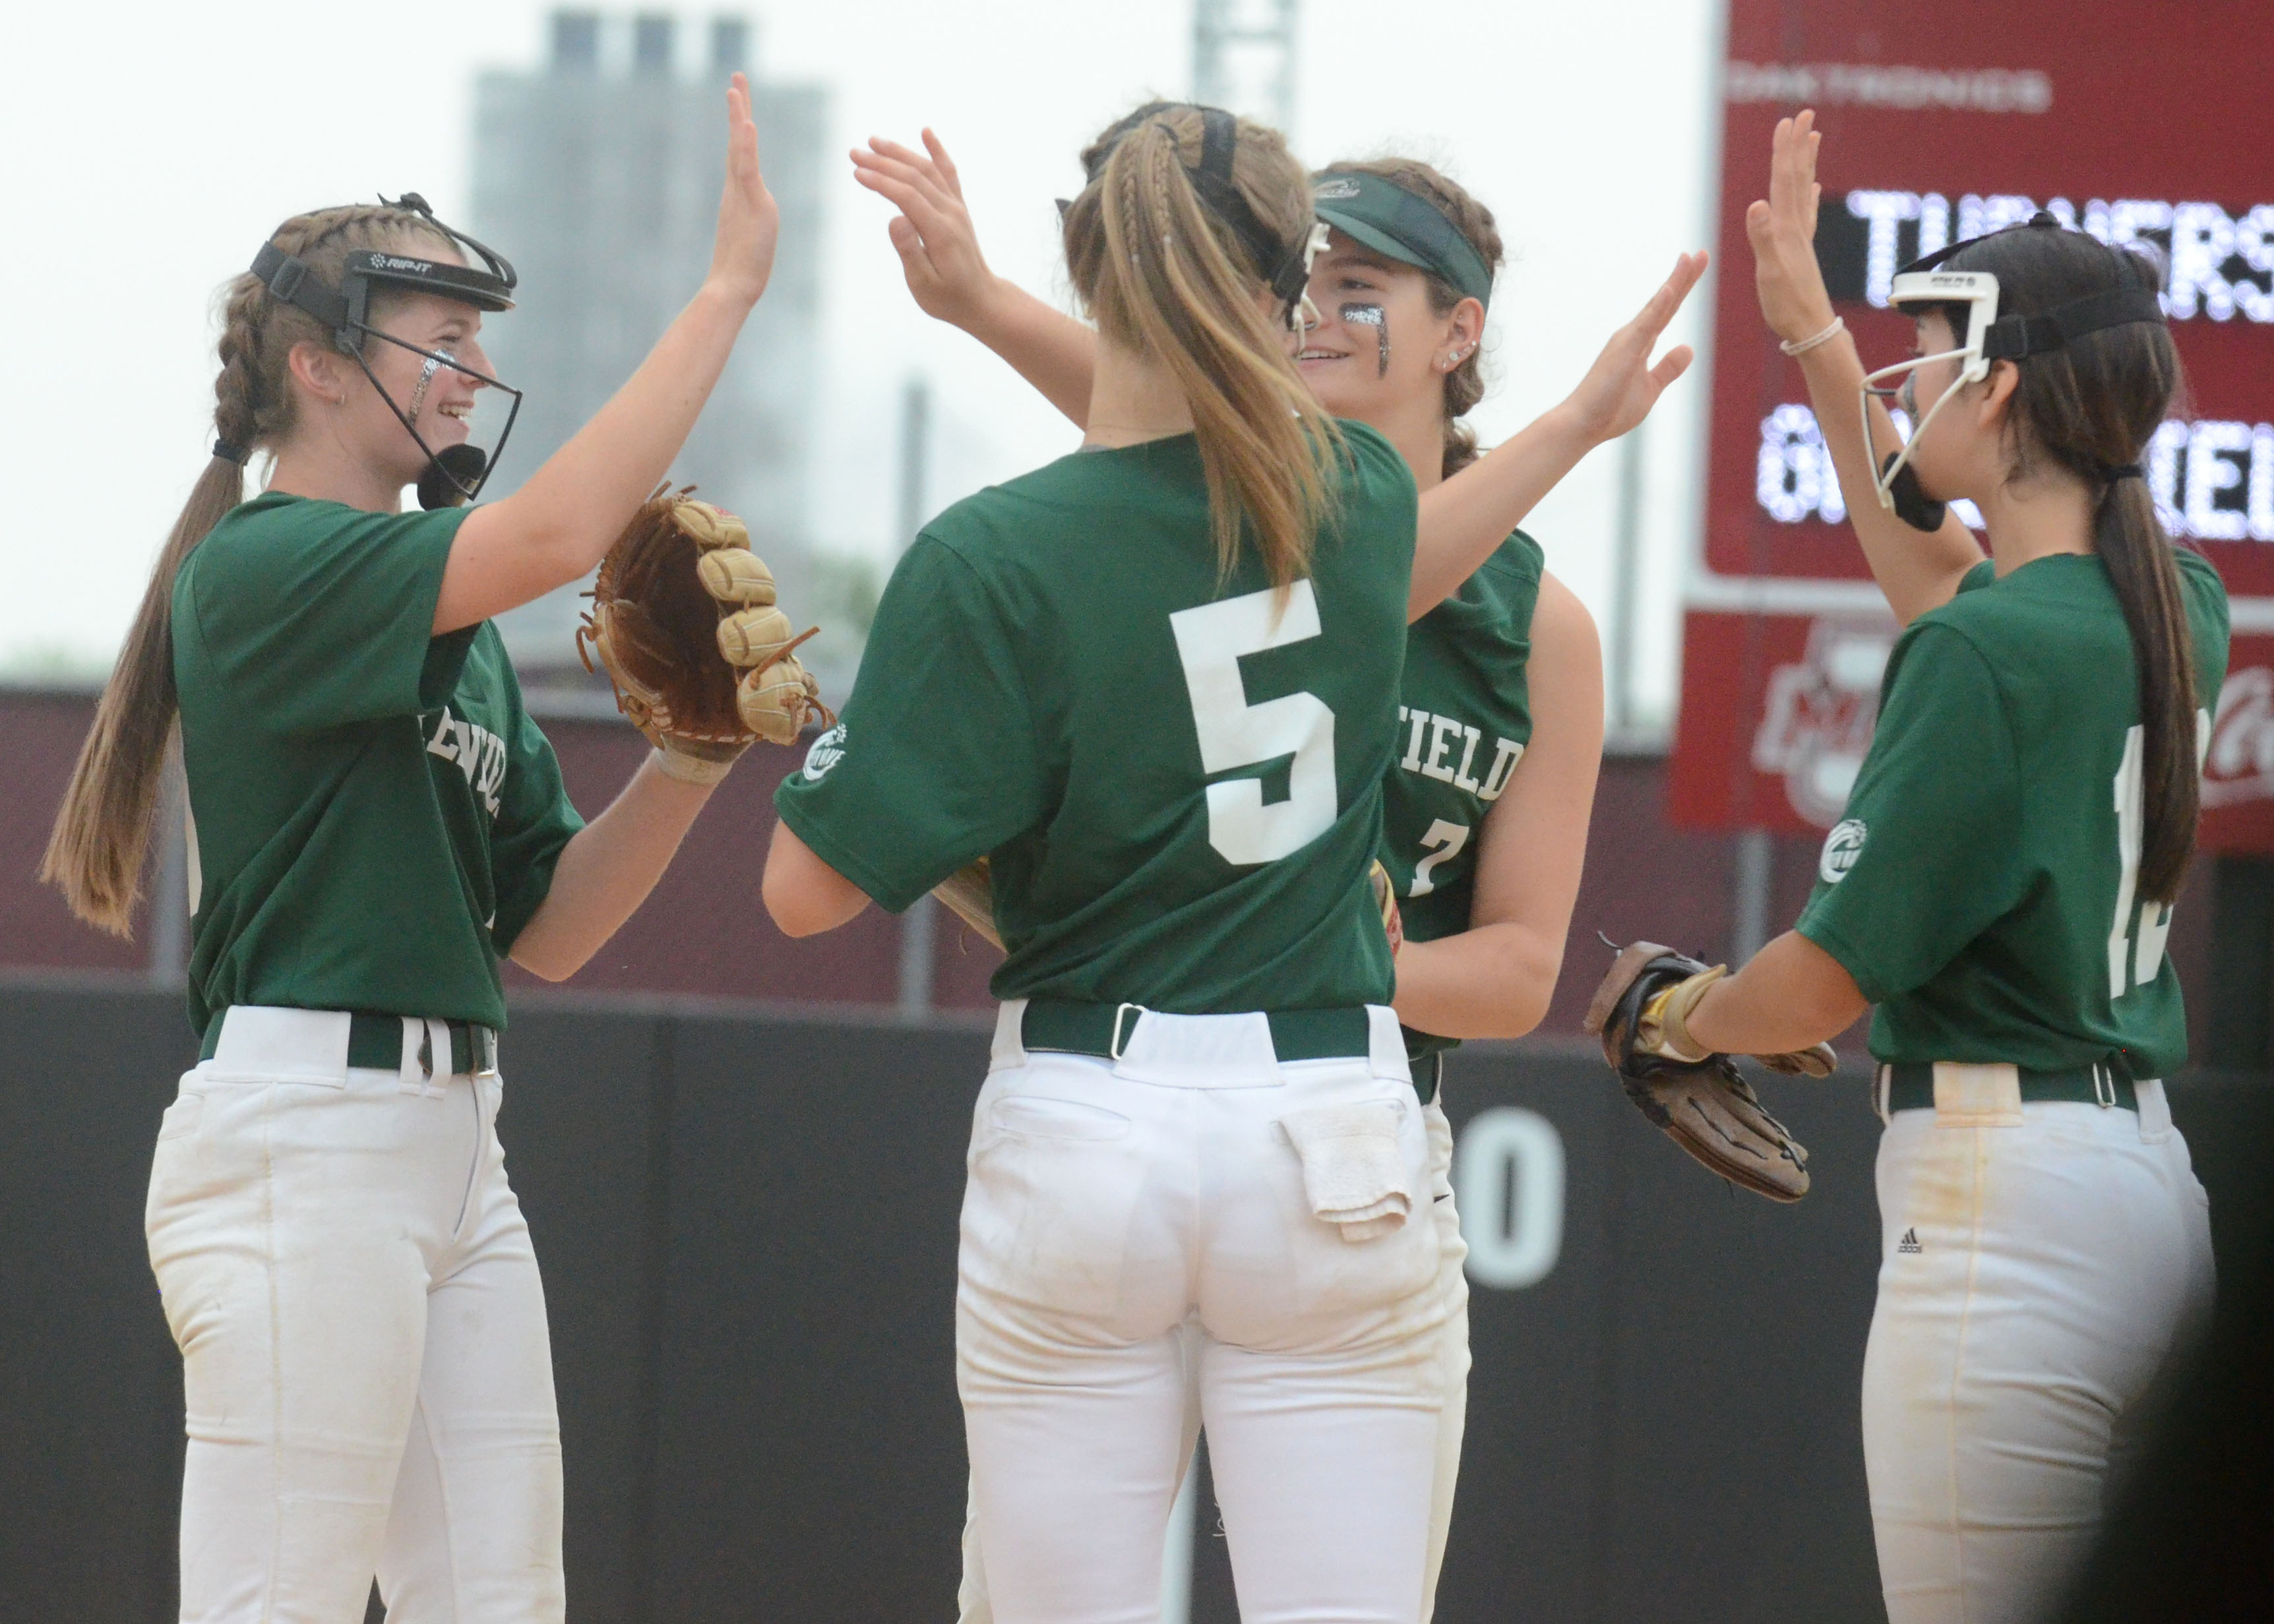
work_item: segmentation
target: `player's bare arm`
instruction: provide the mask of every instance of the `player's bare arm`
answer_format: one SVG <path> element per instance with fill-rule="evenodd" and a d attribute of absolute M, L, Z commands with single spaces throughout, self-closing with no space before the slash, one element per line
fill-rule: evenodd
<path fill-rule="evenodd" d="M 1550 490 L 1590 451 L 1639 425 L 1666 388 L 1687 370 L 1694 356 L 1689 345 L 1677 345 L 1653 364 L 1650 357 L 1660 336 L 1706 268 L 1706 254 L 1685 253 L 1635 319 L 1616 331 L 1572 395 L 1488 455 L 1420 498 L 1409 618 L 1418 620 L 1458 588 Z"/>
<path fill-rule="evenodd" d="M 1407 941 L 1399 953 L 1395 1006 L 1405 1025 L 1436 1035 L 1462 1038 L 1512 1038 L 1526 1034 L 1545 1017 L 1557 983 L 1582 870 L 1603 738 L 1604 700 L 1600 645 L 1593 619 L 1570 589 L 1544 574 L 1531 622 L 1532 650 L 1526 667 L 1535 719 L 1532 741 L 1482 824 L 1476 888 L 1467 931 L 1430 941 Z"/>
<path fill-rule="evenodd" d="M 1810 110 L 1780 122 L 1773 139 L 1768 199 L 1750 204 L 1745 217 L 1764 320 L 1782 342 L 1796 347 L 1831 333 L 1795 357 L 1806 380 L 1815 415 L 1844 492 L 1855 493 L 1847 513 L 1875 578 L 1901 624 L 1952 598 L 1962 576 L 1984 556 L 1969 530 L 1952 514 L 1934 533 L 1921 532 L 1870 499 L 1872 472 L 1856 408 L 1865 375 L 1853 337 L 1837 321 L 1813 247 L 1821 187 L 1815 178 L 1819 135 Z M 1892 419 L 1878 397 L 1868 397 L 1876 444 L 1899 444 Z"/>
<path fill-rule="evenodd" d="M 472 511 L 459 530 L 444 575 L 433 626 L 437 635 L 468 626 L 533 599 L 591 571 L 669 468 L 726 365 L 742 326 L 770 280 L 779 213 L 763 177 L 746 81 L 737 73 L 727 93 L 728 160 L 711 268 L 700 289 L 628 381 L 594 417 L 511 497 Z"/>
<path fill-rule="evenodd" d="M 869 906 L 870 899 L 860 888 L 826 863 L 786 823 L 777 822 L 769 852 L 762 885 L 763 899 L 777 927 L 792 938 L 824 933 L 849 922 Z"/>
<path fill-rule="evenodd" d="M 561 981 L 577 973 L 645 900 L 676 853 L 714 786 L 685 782 L 662 771 L 661 757 L 651 755 L 610 807 L 569 840 L 561 853 L 546 898 L 514 943 L 510 956 L 515 963 L 547 981 Z"/>
<path fill-rule="evenodd" d="M 887 227 L 913 297 L 925 313 L 967 332 L 998 354 L 1078 427 L 1087 427 L 1096 347 L 1095 330 L 992 272 L 985 261 L 953 160 L 934 132 L 925 128 L 922 154 L 879 136 L 851 152 L 856 182 L 892 202 L 900 211 Z"/>
<path fill-rule="evenodd" d="M 1773 1055 L 1799 1051 L 1833 1038 L 1853 1024 L 1870 1006 L 1848 970 L 1822 948 L 1796 931 L 1788 931 L 1771 942 L 1740 971 L 1709 986 L 1687 1017 L 1688 1034 L 1700 1046 L 1722 1054 Z"/>

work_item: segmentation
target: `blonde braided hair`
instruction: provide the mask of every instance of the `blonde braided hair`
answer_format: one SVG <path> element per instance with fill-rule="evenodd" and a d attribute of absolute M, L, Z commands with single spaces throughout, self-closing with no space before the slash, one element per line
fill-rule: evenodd
<path fill-rule="evenodd" d="M 300 342 L 330 346 L 333 335 L 308 314 L 268 296 L 265 286 L 248 272 L 231 280 L 221 295 L 214 430 L 220 445 L 200 477 L 155 562 L 134 621 L 96 709 L 41 862 L 41 879 L 56 885 L 77 916 L 110 933 L 128 938 L 157 805 L 160 782 L 178 709 L 174 674 L 170 605 L 182 561 L 245 497 L 242 461 L 256 450 L 275 451 L 297 425 L 297 402 L 290 382 L 290 352 Z M 283 222 L 270 240 L 335 288 L 342 282 L 348 253 L 425 241 L 456 251 L 421 215 L 388 206 L 356 205 L 311 212 Z"/>
<path fill-rule="evenodd" d="M 1105 339 L 1167 369 L 1190 407 L 1209 497 L 1211 527 L 1221 570 L 1231 569 L 1246 536 L 1279 589 L 1308 574 L 1316 531 L 1331 516 L 1337 486 L 1327 478 L 1343 444 L 1337 425 L 1309 390 L 1288 354 L 1284 333 L 1261 309 L 1262 282 L 1231 229 L 1206 205 L 1190 178 L 1204 146 L 1203 115 L 1197 108 L 1168 105 L 1129 128 L 1127 119 L 1111 127 L 1082 155 L 1094 178 L 1066 210 L 1063 236 L 1070 277 Z M 1238 122 L 1231 181 L 1262 226 L 1290 249 L 1304 241 L 1313 219 L 1307 177 L 1276 132 L 1243 119 Z"/>

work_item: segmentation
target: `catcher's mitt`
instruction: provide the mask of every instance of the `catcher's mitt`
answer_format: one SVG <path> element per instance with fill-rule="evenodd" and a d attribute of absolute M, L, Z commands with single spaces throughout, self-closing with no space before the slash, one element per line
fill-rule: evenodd
<path fill-rule="evenodd" d="M 736 516 L 691 498 L 692 485 L 673 495 L 666 485 L 636 512 L 603 560 L 591 592 L 592 606 L 577 632 L 578 650 L 589 672 L 596 653 L 611 682 L 620 710 L 666 756 L 716 764 L 719 773 L 757 739 L 786 744 L 794 741 L 809 719 L 834 720 L 818 697 L 818 685 L 791 653 L 815 631 L 793 635 L 768 568 L 749 550 L 748 530 Z"/>
<path fill-rule="evenodd" d="M 1621 951 L 1595 995 L 1584 1022 L 1588 1032 L 1600 1034 L 1605 1056 L 1637 1109 L 1712 1172 L 1766 1197 L 1785 1202 L 1798 1200 L 1810 1188 L 1805 1151 L 1763 1106 L 1728 1056 L 1710 1053 L 1698 1059 L 1677 1058 L 1682 1044 L 1668 1045 L 1663 1021 L 1685 986 L 1709 984 L 1721 972 L 1656 944 L 1635 943 Z M 1798 1071 L 1802 1056 L 1782 1056 Z M 1830 1056 L 1826 1049 L 1824 1071 L 1828 1074 Z"/>

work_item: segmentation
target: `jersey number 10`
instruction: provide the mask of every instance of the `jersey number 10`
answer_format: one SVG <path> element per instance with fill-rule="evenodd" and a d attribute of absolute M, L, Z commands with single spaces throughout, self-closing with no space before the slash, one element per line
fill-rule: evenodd
<path fill-rule="evenodd" d="M 1296 692 L 1255 704 L 1246 702 L 1239 658 L 1317 637 L 1321 627 L 1310 580 L 1293 583 L 1283 609 L 1269 589 L 1172 613 L 1170 618 L 1188 690 L 1204 773 L 1211 776 L 1291 756 L 1287 797 L 1267 805 L 1261 778 L 1247 776 L 1206 786 L 1210 845 L 1231 864 L 1246 866 L 1273 861 L 1294 853 L 1331 827 L 1338 812 L 1332 710 L 1313 693 Z"/>

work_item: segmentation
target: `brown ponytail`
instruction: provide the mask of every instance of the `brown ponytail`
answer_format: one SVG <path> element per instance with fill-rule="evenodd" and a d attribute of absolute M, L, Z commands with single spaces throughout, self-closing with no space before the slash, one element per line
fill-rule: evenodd
<path fill-rule="evenodd" d="M 1369 161 L 1337 162 L 1321 173 L 1351 172 L 1374 175 L 1434 204 L 1476 250 L 1488 271 L 1497 273 L 1505 259 L 1504 245 L 1493 213 L 1462 186 L 1429 164 L 1418 160 L 1393 157 Z M 1463 420 L 1485 395 L 1480 343 L 1443 379 L 1444 428 L 1442 477 L 1449 477 L 1480 459 L 1474 429 Z M 1424 270 L 1431 312 L 1439 318 L 1449 316 L 1466 296 L 1442 275 Z"/>
<path fill-rule="evenodd" d="M 1190 407 L 1209 491 L 1213 533 L 1221 568 L 1233 567 L 1245 527 L 1274 583 L 1283 589 L 1308 572 L 1315 531 L 1329 515 L 1336 489 L 1324 472 L 1341 447 L 1339 432 L 1299 375 L 1282 332 L 1258 303 L 1265 284 L 1230 227 L 1203 203 L 1187 172 L 1201 162 L 1203 114 L 1191 106 L 1167 106 L 1109 130 L 1083 156 L 1095 177 L 1065 212 L 1064 242 L 1071 278 L 1105 339 L 1167 368 Z M 1232 183 L 1262 227 L 1291 252 L 1305 242 L 1313 219 L 1307 178 L 1276 132 L 1241 119 L 1232 160 Z"/>
<path fill-rule="evenodd" d="M 58 887 L 77 916 L 118 936 L 129 936 L 177 710 L 170 616 L 174 587 L 184 560 L 245 497 L 241 463 L 216 453 L 199 477 L 159 556 L 74 769 L 41 865 L 40 878 Z M 273 452 L 294 427 L 296 402 L 289 380 L 289 352 L 299 342 L 329 344 L 332 336 L 305 313 L 273 299 L 250 274 L 234 278 L 223 294 L 214 425 L 215 438 L 244 457 L 259 449 Z M 282 225 L 270 239 L 336 288 L 348 252 L 434 240 L 433 229 L 414 213 L 387 207 L 352 206 L 298 215 Z"/>
<path fill-rule="evenodd" d="M 2156 321 L 2105 327 L 2021 361 L 2010 417 L 2015 478 L 2049 461 L 2082 479 L 2097 492 L 2093 541 L 2122 610 L 2135 655 L 2142 733 L 2143 838 L 2138 869 L 2138 892 L 2144 899 L 2169 904 L 2179 892 L 2193 850 L 2199 807 L 2198 703 L 2194 643 L 2173 552 L 2144 480 L 2131 476 L 2181 386 L 2181 366 L 2167 326 Z M 1999 316 L 2037 314 L 2073 300 L 2127 286 L 2158 289 L 2161 275 L 2153 261 L 2073 231 L 2024 228 L 1984 237 L 1950 258 L 1946 269 L 1992 272 L 1999 281 Z"/>
<path fill-rule="evenodd" d="M 2124 613 L 2135 651 L 2143 733 L 2142 778 L 2143 828 L 2138 876 L 2139 893 L 2148 900 L 2166 905 L 2176 899 L 2193 852 L 2199 811 L 2198 704 L 2193 639 L 2172 551 L 2144 480 L 2128 478 L 2109 484 L 2095 514 L 2095 543 Z"/>

